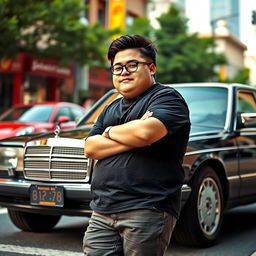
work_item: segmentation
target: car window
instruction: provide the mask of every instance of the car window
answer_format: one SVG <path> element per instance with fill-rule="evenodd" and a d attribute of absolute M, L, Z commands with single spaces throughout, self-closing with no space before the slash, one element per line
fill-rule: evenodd
<path fill-rule="evenodd" d="M 190 110 L 190 116 L 192 124 L 199 124 L 216 126 L 220 127 L 224 127 L 226 119 L 227 105 L 227 98 L 228 92 L 226 88 L 210 87 L 174 87 L 179 91 L 186 101 Z"/>
<path fill-rule="evenodd" d="M 239 91 L 238 94 L 238 102 L 237 111 L 243 113 L 256 113 L 256 103 L 255 98 L 253 93 L 243 91 Z"/>
<path fill-rule="evenodd" d="M 73 108 L 75 107 L 71 108 L 70 109 L 73 115 L 73 118 L 75 121 L 80 119 L 84 114 L 85 112 L 78 108 Z"/>
<path fill-rule="evenodd" d="M 74 121 L 74 119 L 71 112 L 69 107 L 67 106 L 63 106 L 65 107 L 60 107 L 58 111 L 54 120 L 54 122 L 58 122 L 57 121 L 60 116 L 64 116 L 68 117 L 70 121 Z"/>
<path fill-rule="evenodd" d="M 31 106 L 19 107 L 13 108 L 1 117 L 0 121 L 11 121 L 30 122 L 48 122 L 51 114 L 53 110 L 53 106 L 45 105 L 34 105 L 36 106 Z"/>
<path fill-rule="evenodd" d="M 22 122 L 48 122 L 51 115 L 54 107 L 53 106 L 45 105 L 36 105 L 30 108 L 22 114 L 18 120 Z"/>

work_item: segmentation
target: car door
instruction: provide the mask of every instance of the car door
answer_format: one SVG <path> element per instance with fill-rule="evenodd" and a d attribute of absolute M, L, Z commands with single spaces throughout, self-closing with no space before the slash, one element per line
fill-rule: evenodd
<path fill-rule="evenodd" d="M 239 132 L 239 136 L 237 137 L 237 141 L 239 149 L 239 163 L 241 182 L 241 187 L 240 196 L 247 196 L 251 195 L 256 194 L 256 124 L 246 128 L 241 128 Z M 256 113 L 256 92 L 248 90 L 241 89 L 237 91 L 238 102 L 237 100 L 237 112 L 244 113 Z"/>

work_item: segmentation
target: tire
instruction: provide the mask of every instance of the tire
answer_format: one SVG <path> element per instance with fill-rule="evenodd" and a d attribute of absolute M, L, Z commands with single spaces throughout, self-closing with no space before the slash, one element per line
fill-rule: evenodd
<path fill-rule="evenodd" d="M 198 247 L 209 247 L 215 243 L 220 233 L 223 219 L 223 193 L 219 178 L 213 168 L 206 166 L 199 170 L 192 182 L 192 189 L 191 194 L 181 213 L 181 215 L 174 232 L 174 237 L 177 242 Z"/>
<path fill-rule="evenodd" d="M 15 226 L 24 231 L 33 232 L 46 232 L 51 231 L 56 224 L 57 224 L 61 217 L 62 216 L 54 215 L 47 215 L 32 213 L 25 212 L 14 210 L 8 209 L 8 213 L 11 220 Z"/>

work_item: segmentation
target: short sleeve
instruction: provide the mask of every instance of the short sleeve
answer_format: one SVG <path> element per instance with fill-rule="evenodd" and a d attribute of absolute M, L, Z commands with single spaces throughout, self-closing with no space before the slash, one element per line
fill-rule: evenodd
<path fill-rule="evenodd" d="M 102 134 L 104 131 L 103 120 L 105 115 L 106 109 L 106 107 L 105 107 L 98 117 L 97 120 L 93 126 L 88 136 L 88 137 L 93 136 L 98 134 Z"/>
<path fill-rule="evenodd" d="M 189 115 L 189 110 L 185 101 L 181 95 L 175 89 L 171 88 L 166 88 L 156 93 L 151 99 L 150 104 L 148 108 L 149 111 L 153 112 L 153 116 L 162 122 L 168 130 L 170 134 L 174 133 L 186 124 L 190 124 Z"/>

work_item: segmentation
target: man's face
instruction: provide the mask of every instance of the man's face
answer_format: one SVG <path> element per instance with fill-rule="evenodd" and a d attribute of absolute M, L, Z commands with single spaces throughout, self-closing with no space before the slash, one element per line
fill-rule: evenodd
<path fill-rule="evenodd" d="M 113 66 L 119 64 L 124 65 L 132 61 L 143 62 L 143 63 L 138 64 L 137 71 L 133 72 L 128 72 L 124 67 L 122 73 L 117 75 L 113 75 L 113 83 L 115 88 L 126 98 L 134 98 L 138 96 L 144 92 L 154 84 L 154 79 L 153 75 L 155 74 L 156 68 L 152 61 L 141 56 L 141 54 L 138 49 L 125 49 L 127 50 L 120 51 L 116 54 L 113 62 Z"/>

